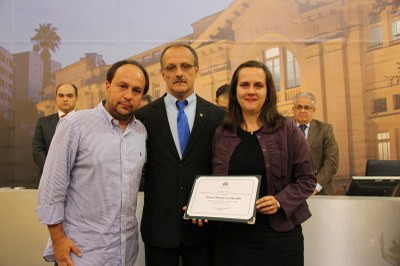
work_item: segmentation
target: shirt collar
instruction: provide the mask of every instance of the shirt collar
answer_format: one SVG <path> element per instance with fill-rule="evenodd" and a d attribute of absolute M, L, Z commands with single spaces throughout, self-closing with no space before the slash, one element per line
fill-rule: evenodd
<path fill-rule="evenodd" d="M 106 100 L 102 100 L 98 105 L 98 109 L 101 115 L 107 120 L 109 124 L 117 126 L 119 126 L 119 121 L 112 117 L 110 113 L 106 110 L 104 104 L 105 106 Z M 134 115 L 128 124 L 135 124 L 136 122 L 136 117 L 135 119 Z"/>
<path fill-rule="evenodd" d="M 171 94 L 169 93 L 167 93 L 165 97 L 165 102 L 167 105 L 171 105 L 176 106 L 176 102 L 178 99 Z M 184 108 L 191 108 L 189 107 L 193 106 L 196 101 L 196 94 L 193 92 L 190 96 L 185 99 L 186 100 L 188 101 L 188 105 Z"/>
<path fill-rule="evenodd" d="M 72 112 L 67 113 L 67 114 L 60 110 L 58 110 L 58 115 L 60 119 L 63 115 L 64 116 L 68 114 L 71 114 L 75 112 L 75 110 L 70 111 Z"/>
<path fill-rule="evenodd" d="M 310 128 L 310 124 L 311 122 L 308 123 L 304 125 L 308 126 L 306 127 L 309 128 Z M 300 124 L 296 122 L 296 123 L 299 128 Z"/>

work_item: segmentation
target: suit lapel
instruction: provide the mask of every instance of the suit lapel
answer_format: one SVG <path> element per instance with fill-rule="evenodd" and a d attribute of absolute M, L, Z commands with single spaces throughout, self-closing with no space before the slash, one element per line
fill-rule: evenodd
<path fill-rule="evenodd" d="M 54 114 L 50 117 L 49 122 L 49 126 L 51 131 L 54 133 L 56 129 L 57 123 L 58 125 L 59 117 L 57 112 L 56 114 Z"/>
<path fill-rule="evenodd" d="M 313 120 L 312 122 L 311 120 L 310 127 L 308 132 L 307 141 L 310 146 L 311 146 L 312 142 L 313 143 L 317 136 L 319 131 L 317 123 Z"/>
<path fill-rule="evenodd" d="M 195 145 L 195 144 L 201 137 L 203 130 L 207 123 L 208 119 L 211 114 L 209 113 L 208 104 L 196 95 L 197 99 L 196 109 L 194 122 L 193 126 L 183 157 L 185 157 Z"/>

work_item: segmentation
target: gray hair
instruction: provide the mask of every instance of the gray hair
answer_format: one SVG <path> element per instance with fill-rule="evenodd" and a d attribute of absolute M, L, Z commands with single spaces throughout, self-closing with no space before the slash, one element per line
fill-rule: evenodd
<path fill-rule="evenodd" d="M 164 67 L 163 58 L 166 51 L 171 48 L 178 47 L 183 47 L 188 49 L 191 53 L 193 55 L 194 63 L 195 66 L 199 66 L 199 63 L 198 56 L 194 48 L 189 45 L 185 43 L 177 42 L 179 43 L 174 43 L 167 46 L 162 52 L 160 56 L 160 64 L 162 69 Z"/>
<path fill-rule="evenodd" d="M 298 98 L 303 97 L 304 97 L 311 100 L 312 101 L 312 105 L 315 109 L 316 105 L 316 101 L 314 95 L 312 93 L 305 91 L 306 92 L 301 92 L 296 95 L 293 99 L 293 104 L 295 105 Z"/>

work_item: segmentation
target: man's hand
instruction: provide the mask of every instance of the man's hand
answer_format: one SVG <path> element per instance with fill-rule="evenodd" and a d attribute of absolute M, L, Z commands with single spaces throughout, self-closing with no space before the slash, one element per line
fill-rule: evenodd
<path fill-rule="evenodd" d="M 82 255 L 78 248 L 75 245 L 72 241 L 72 240 L 65 236 L 64 237 L 60 239 L 59 238 L 55 244 L 53 241 L 53 247 L 56 260 L 58 265 L 61 266 L 61 265 L 72 266 L 74 265 L 71 259 L 70 253 L 73 252 L 76 256 L 81 257 Z"/>
<path fill-rule="evenodd" d="M 75 266 L 71 259 L 70 253 L 73 252 L 76 256 L 81 257 L 82 255 L 79 249 L 75 245 L 72 240 L 65 236 L 63 230 L 62 223 L 52 225 L 48 225 L 48 228 L 53 245 L 53 249 L 56 261 L 59 266 Z"/>
<path fill-rule="evenodd" d="M 203 225 L 209 222 L 208 221 L 206 218 L 205 220 L 199 219 L 195 220 L 197 219 L 192 219 L 192 224 L 196 225 L 200 227 L 201 227 L 205 226 Z M 184 211 L 188 210 L 187 209 L 187 206 L 185 206 L 181 209 Z"/>

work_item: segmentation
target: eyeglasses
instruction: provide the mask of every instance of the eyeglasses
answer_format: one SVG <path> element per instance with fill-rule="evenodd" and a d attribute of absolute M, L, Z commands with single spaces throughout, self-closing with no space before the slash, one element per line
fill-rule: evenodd
<path fill-rule="evenodd" d="M 314 108 L 313 106 L 305 105 L 306 106 L 300 105 L 295 105 L 295 109 L 299 111 L 303 109 L 306 111 L 310 111 L 315 109 Z"/>
<path fill-rule="evenodd" d="M 168 72 L 175 72 L 178 68 L 178 66 L 181 70 L 182 71 L 186 72 L 191 70 L 191 69 L 196 66 L 191 64 L 186 63 L 182 63 L 178 65 L 176 65 L 172 64 L 168 65 L 162 69 Z"/>

